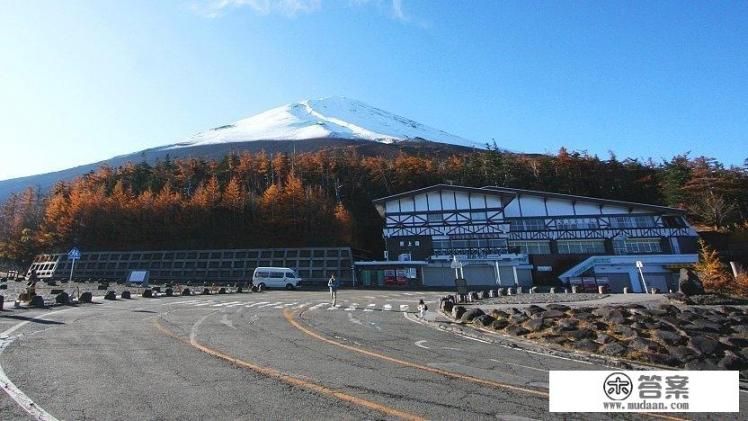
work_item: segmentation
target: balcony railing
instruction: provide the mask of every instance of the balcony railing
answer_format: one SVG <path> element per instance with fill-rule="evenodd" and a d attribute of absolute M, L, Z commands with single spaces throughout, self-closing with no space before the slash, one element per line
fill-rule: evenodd
<path fill-rule="evenodd" d="M 510 255 L 514 255 L 521 254 L 521 250 L 517 247 L 480 247 L 476 248 L 440 248 L 432 250 L 432 257 L 449 257 L 456 256 L 461 259 L 487 259 Z"/>

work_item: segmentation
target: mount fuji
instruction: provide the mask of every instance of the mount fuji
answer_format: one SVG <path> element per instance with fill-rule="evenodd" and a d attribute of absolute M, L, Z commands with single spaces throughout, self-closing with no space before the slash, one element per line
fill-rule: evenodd
<path fill-rule="evenodd" d="M 98 162 L 54 172 L 0 181 L 0 201 L 11 194 L 32 186 L 47 190 L 60 180 L 71 180 L 104 165 L 115 167 L 131 162 L 153 162 L 168 157 L 173 159 L 188 158 L 219 159 L 232 152 L 295 152 L 300 153 L 326 149 L 353 147 L 361 154 L 391 156 L 402 150 L 413 153 L 436 153 L 440 154 L 465 153 L 474 148 L 480 148 L 478 143 L 434 128 L 346 97 L 330 97 L 306 100 L 277 107 L 232 123 L 197 133 L 184 141 L 115 157 Z"/>

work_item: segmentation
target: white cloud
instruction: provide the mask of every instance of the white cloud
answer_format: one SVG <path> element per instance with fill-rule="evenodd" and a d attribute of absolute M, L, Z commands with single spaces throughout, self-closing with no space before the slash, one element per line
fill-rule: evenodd
<path fill-rule="evenodd" d="M 191 5 L 190 9 L 197 14 L 205 17 L 212 18 L 219 17 L 233 9 L 248 8 L 260 15 L 278 14 L 289 18 L 294 17 L 301 13 L 310 13 L 320 8 L 321 4 L 321 0 L 208 0 L 206 1 L 199 1 Z"/>
<path fill-rule="evenodd" d="M 209 18 L 217 18 L 233 10 L 248 8 L 259 15 L 267 15 L 276 14 L 291 18 L 301 14 L 310 14 L 322 8 L 322 0 L 194 0 L 190 7 L 193 13 Z M 410 18 L 403 9 L 402 0 L 347 0 L 349 7 L 372 7 L 391 18 L 403 22 L 409 22 Z M 324 0 L 328 1 L 347 1 L 345 0 Z"/>

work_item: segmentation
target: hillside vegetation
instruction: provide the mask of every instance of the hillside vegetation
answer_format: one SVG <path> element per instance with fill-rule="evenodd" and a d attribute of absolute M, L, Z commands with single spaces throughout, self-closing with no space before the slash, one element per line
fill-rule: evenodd
<path fill-rule="evenodd" d="M 0 205 L 0 259 L 27 264 L 36 253 L 65 250 L 74 245 L 86 250 L 234 248 L 348 244 L 377 253 L 382 249 L 382 221 L 372 203 L 373 199 L 438 183 L 451 183 L 469 186 L 499 185 L 687 208 L 690 222 L 712 230 L 744 230 L 748 225 L 748 173 L 745 166 L 726 168 L 713 159 L 680 155 L 663 162 L 609 159 L 561 149 L 558 154 L 529 156 L 502 152 L 495 147 L 445 157 L 402 152 L 394 158 L 359 155 L 354 148 L 323 150 L 295 155 L 256 153 L 229 154 L 219 161 L 194 159 L 162 160 L 153 165 L 133 162 L 117 168 L 102 167 L 70 183 L 59 183 L 46 195 L 33 188 L 14 195 Z"/>

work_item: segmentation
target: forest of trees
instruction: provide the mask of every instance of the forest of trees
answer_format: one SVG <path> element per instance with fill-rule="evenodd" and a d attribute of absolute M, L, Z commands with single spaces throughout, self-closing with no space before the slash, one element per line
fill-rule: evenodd
<path fill-rule="evenodd" d="M 728 168 L 713 159 L 680 155 L 663 162 L 617 159 L 613 154 L 607 159 L 562 149 L 556 155 L 523 155 L 504 152 L 495 147 L 446 158 L 401 153 L 393 158 L 359 156 L 354 148 L 326 150 L 296 155 L 256 153 L 231 154 L 220 161 L 166 159 L 155 164 L 134 163 L 118 168 L 103 167 L 70 183 L 60 182 L 48 193 L 32 189 L 14 195 L 0 205 L 0 260 L 28 263 L 36 253 L 65 250 L 74 245 L 89 250 L 235 248 L 347 244 L 379 254 L 382 248 L 382 222 L 371 201 L 376 198 L 442 182 L 470 186 L 499 185 L 687 208 L 690 221 L 705 230 L 748 230 L 748 170 L 745 166 Z"/>

